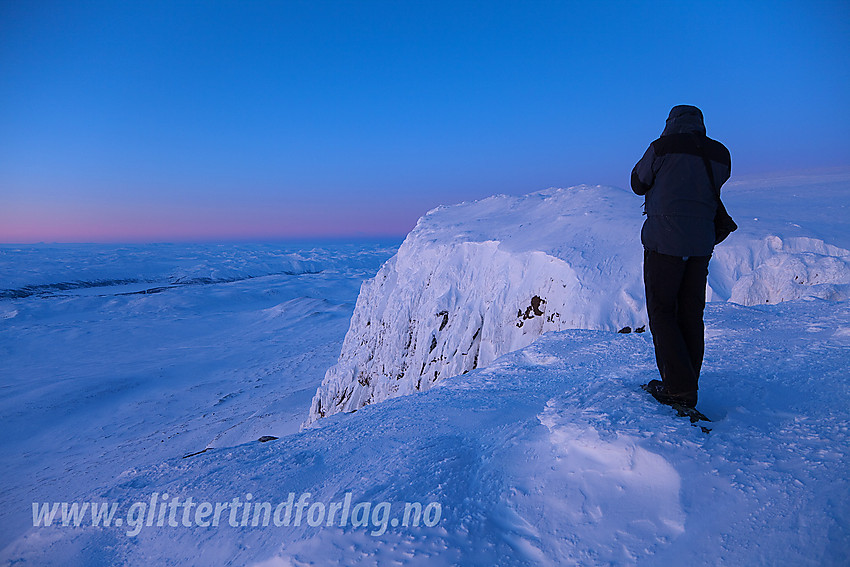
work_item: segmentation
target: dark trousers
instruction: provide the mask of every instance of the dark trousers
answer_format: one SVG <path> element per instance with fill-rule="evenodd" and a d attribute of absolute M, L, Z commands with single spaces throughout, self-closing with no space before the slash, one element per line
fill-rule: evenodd
<path fill-rule="evenodd" d="M 706 286 L 710 256 L 692 256 L 686 260 L 681 257 L 661 254 L 653 251 L 644 250 L 644 278 L 650 329 L 652 334 L 658 368 L 666 390 L 671 394 L 684 394 L 698 391 L 698 381 L 704 354 L 704 315 Z"/>

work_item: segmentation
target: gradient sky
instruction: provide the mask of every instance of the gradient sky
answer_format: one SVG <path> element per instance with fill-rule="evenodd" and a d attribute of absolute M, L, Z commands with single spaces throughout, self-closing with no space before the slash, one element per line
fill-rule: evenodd
<path fill-rule="evenodd" d="M 703 109 L 709 134 L 731 148 L 734 176 L 850 166 L 850 2 L 610 2 L 316 1 L 1 1 L 0 6 L 0 242 L 89 242 L 258 239 L 325 236 L 404 235 L 424 212 L 435 206 L 502 193 L 516 194 L 583 183 L 627 186 L 631 167 L 661 130 L 671 105 L 692 103 Z"/>

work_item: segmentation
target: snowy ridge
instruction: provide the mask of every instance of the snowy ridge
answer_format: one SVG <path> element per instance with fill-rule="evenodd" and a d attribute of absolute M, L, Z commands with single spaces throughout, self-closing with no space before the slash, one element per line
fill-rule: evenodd
<path fill-rule="evenodd" d="M 527 346 L 543 333 L 567 329 L 614 330 L 645 327 L 646 319 L 642 281 L 639 200 L 627 190 L 599 186 L 580 186 L 567 189 L 552 189 L 520 197 L 496 196 L 475 202 L 439 207 L 422 217 L 399 250 L 361 290 L 338 363 L 329 369 L 313 400 L 307 425 L 333 413 L 354 411 L 372 402 L 427 389 L 442 379 L 485 366 L 503 354 Z M 753 305 L 811 297 L 838 300 L 850 297 L 850 251 L 829 243 L 795 223 L 790 237 L 780 238 L 773 229 L 782 222 L 765 223 L 738 217 L 742 228 L 714 251 L 706 299 Z M 777 189 L 747 195 L 764 206 L 766 198 L 791 202 L 794 198 Z M 735 191 L 725 197 L 732 212 L 749 210 L 749 201 L 737 202 Z M 848 186 L 842 178 L 837 186 Z"/>
<path fill-rule="evenodd" d="M 372 402 L 427 389 L 439 380 L 485 366 L 503 354 L 527 346 L 544 332 L 573 328 L 611 330 L 646 325 L 640 272 L 641 248 L 635 237 L 641 219 L 634 214 L 635 204 L 622 189 L 582 186 L 569 189 L 554 189 L 521 197 L 496 196 L 476 202 L 435 209 L 421 219 L 397 252 L 361 290 L 338 364 L 329 370 L 312 403 L 309 422 L 340 411 L 352 411 Z"/>
<path fill-rule="evenodd" d="M 730 301 L 745 305 L 781 302 L 806 297 L 839 300 L 850 297 L 850 188 L 850 172 L 841 170 L 813 175 L 782 175 L 765 178 L 733 180 L 723 187 L 724 200 L 741 228 L 715 250 L 709 276 L 709 300 Z"/>
<path fill-rule="evenodd" d="M 850 251 L 828 244 L 821 240 L 808 237 L 792 237 L 783 239 L 773 234 L 759 240 L 738 238 L 731 240 L 729 246 L 721 246 L 716 249 L 711 267 L 708 296 L 710 300 L 725 300 L 744 305 L 754 305 L 764 303 L 775 303 L 808 297 L 832 300 L 850 299 Z"/>

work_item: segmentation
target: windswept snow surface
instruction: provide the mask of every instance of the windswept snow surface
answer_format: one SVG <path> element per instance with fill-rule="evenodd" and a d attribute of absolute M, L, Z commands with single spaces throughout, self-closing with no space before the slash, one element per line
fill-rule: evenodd
<path fill-rule="evenodd" d="M 714 420 L 708 435 L 654 401 L 638 387 L 656 375 L 650 334 L 617 334 L 614 327 L 555 330 L 478 368 L 438 381 L 436 387 L 328 417 L 299 432 L 313 393 L 339 354 L 360 287 L 398 250 L 395 246 L 281 247 L 270 246 L 0 247 L 0 364 L 0 561 L 12 565 L 531 565 L 847 565 L 850 561 L 850 385 L 850 306 L 841 269 L 822 273 L 827 262 L 845 262 L 850 242 L 850 175 L 735 182 L 724 191 L 724 201 L 741 228 L 716 254 L 741 246 L 725 271 L 712 264 L 712 302 L 707 306 L 707 347 L 699 408 Z M 299 521 L 263 523 L 264 509 L 283 510 L 290 497 L 304 500 Z M 770 262 L 784 254 L 802 261 L 794 288 Z M 729 302 L 736 284 L 755 273 L 770 295 L 748 284 L 753 301 Z M 551 268 L 528 246 L 506 251 L 527 258 L 528 275 Z M 632 230 L 640 223 L 639 199 L 623 190 L 603 190 L 627 202 Z M 404 524 L 405 503 L 420 504 L 434 521 Z M 92 502 L 115 511 L 108 525 L 92 526 Z M 221 509 L 219 525 L 204 525 L 197 513 L 205 504 Z M 532 306 L 522 328 L 543 319 Z M 44 524 L 53 504 L 57 512 L 49 527 Z M 537 252 L 555 254 L 557 244 Z"/>
<path fill-rule="evenodd" d="M 146 466 L 209 447 L 237 445 L 266 435 L 281 436 L 299 430 L 318 382 L 338 354 L 359 287 L 397 248 L 397 242 L 376 244 L 266 245 L 76 245 L 0 246 L 0 459 L 0 549 L 32 525 L 26 500 L 74 499 L 129 469 Z"/>
<path fill-rule="evenodd" d="M 710 435 L 652 401 L 638 386 L 655 375 L 650 336 L 581 330 L 548 333 L 527 348 L 505 355 L 488 367 L 442 382 L 433 389 L 320 420 L 314 427 L 272 442 L 217 448 L 186 459 L 174 456 L 88 483 L 85 501 L 118 503 L 116 518 L 125 518 L 135 502 L 147 503 L 166 492 L 170 500 L 227 503 L 237 500 L 274 505 L 309 492 L 305 504 L 343 502 L 349 492 L 354 503 L 371 503 L 365 525 L 309 523 L 306 507 L 299 526 L 241 525 L 241 510 L 231 526 L 226 514 L 219 527 L 183 526 L 179 508 L 175 527 L 142 526 L 133 538 L 128 527 L 32 527 L 3 550 L 4 559 L 35 564 L 82 564 L 247 565 L 690 565 L 846 565 L 850 555 L 850 482 L 846 463 L 850 437 L 850 394 L 846 371 L 850 353 L 850 304 L 813 299 L 751 307 L 719 302 L 708 307 L 708 345 L 700 408 L 714 420 Z M 399 522 L 406 502 L 440 503 L 439 523 L 405 528 Z M 50 496 L 59 500 L 64 493 L 56 486 Z M 386 501 L 388 513 L 373 511 Z"/>
<path fill-rule="evenodd" d="M 502 196 L 435 209 L 421 218 L 395 255 L 361 291 L 337 364 L 329 369 L 312 402 L 309 422 L 342 411 L 355 411 L 365 405 L 428 388 L 439 381 L 487 365 L 501 355 L 528 345 L 544 332 L 568 329 L 615 330 L 647 326 L 642 277 L 642 248 L 639 240 L 641 199 L 622 189 L 598 186 L 581 186 L 564 189 L 553 189 L 520 197 Z M 822 221 L 832 215 L 845 216 L 831 227 L 847 223 L 847 177 L 824 177 L 813 181 L 821 211 L 815 211 L 809 191 L 798 187 L 750 186 L 743 182 L 726 192 L 729 209 L 739 218 L 740 230 L 718 249 L 712 261 L 707 299 L 752 305 L 812 297 L 836 300 L 850 298 L 850 252 L 841 243 L 824 239 Z M 764 210 L 763 220 L 747 216 Z"/>

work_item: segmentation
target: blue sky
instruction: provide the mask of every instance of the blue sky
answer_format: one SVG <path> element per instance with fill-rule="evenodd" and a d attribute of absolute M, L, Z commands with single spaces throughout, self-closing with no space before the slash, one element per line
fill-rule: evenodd
<path fill-rule="evenodd" d="M 703 108 L 709 135 L 723 141 L 732 151 L 734 176 L 850 166 L 850 2 L 350 2 L 334 1 L 228 2 L 72 2 L 3 0 L 0 4 L 0 242 L 199 240 L 405 234 L 430 207 L 502 193 L 520 194 L 551 187 L 587 183 L 626 186 L 632 165 L 661 130 L 671 105 L 694 104 Z"/>

